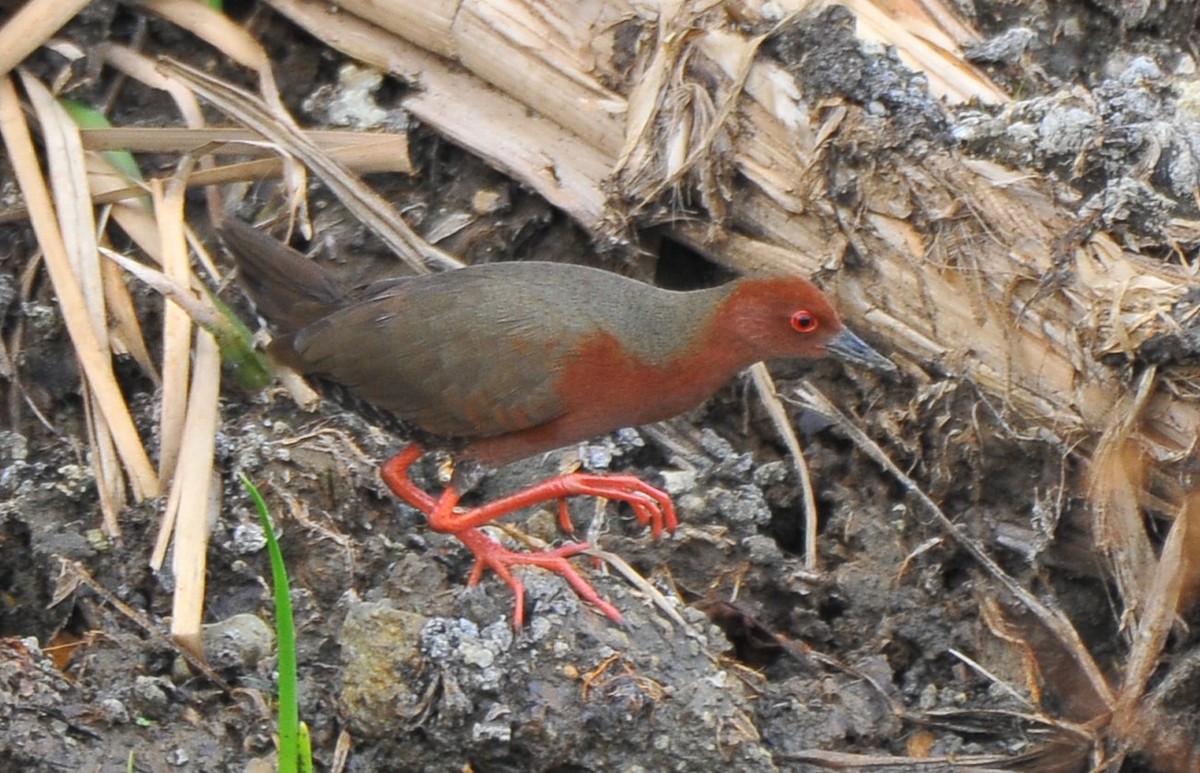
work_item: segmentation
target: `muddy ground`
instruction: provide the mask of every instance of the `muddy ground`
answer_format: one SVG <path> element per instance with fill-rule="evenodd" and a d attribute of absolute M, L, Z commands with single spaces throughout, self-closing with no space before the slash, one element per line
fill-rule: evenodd
<path fill-rule="evenodd" d="M 513 632 L 511 591 L 491 574 L 469 589 L 470 558 L 454 539 L 425 530 L 421 515 L 392 497 L 377 477 L 377 466 L 406 440 L 329 400 L 304 413 L 278 388 L 250 394 L 231 383 L 224 388 L 217 466 L 224 492 L 209 554 L 209 657 L 224 683 L 191 672 L 161 633 L 171 609 L 172 578 L 146 567 L 159 516 L 154 501 L 123 513 L 118 542 L 102 535 L 74 362 L 48 283 L 38 275 L 22 285 L 36 245 L 26 227 L 0 225 L 0 296 L 7 347 L 21 353 L 0 381 L 0 762 L 17 771 L 246 770 L 271 759 L 274 655 L 268 630 L 273 618 L 261 529 L 236 476 L 245 472 L 264 492 L 277 522 L 292 581 L 300 641 L 301 707 L 321 770 L 348 750 L 344 769 L 358 771 L 797 771 L 872 766 L 873 770 L 949 770 L 969 764 L 1000 770 L 1088 770 L 1104 740 L 1071 724 L 1090 718 L 1087 694 L 1060 673 L 1070 668 L 1006 644 L 998 620 L 1022 614 L 936 526 L 920 516 L 900 485 L 822 417 L 794 410 L 821 510 L 820 569 L 804 567 L 801 490 L 786 452 L 744 378 L 735 380 L 707 405 L 663 425 L 614 435 L 569 451 L 593 468 L 638 474 L 675 496 L 683 526 L 657 543 L 621 508 L 574 502 L 576 528 L 625 560 L 666 598 L 674 618 L 618 572 L 577 560 L 600 591 L 627 615 L 624 629 L 577 599 L 558 577 L 525 571 L 529 623 Z M 785 395 L 798 378 L 821 385 L 967 533 L 981 541 L 1011 574 L 1065 611 L 1100 664 L 1115 669 L 1123 654 L 1107 571 L 1089 542 L 1079 462 L 1053 443 L 1016 436 L 972 385 L 940 376 L 885 378 L 828 364 L 773 368 Z M 1036 112 L 1051 109 L 1037 99 L 1080 88 L 1131 110 L 1171 110 L 1195 75 L 1193 4 L 1131 3 L 977 3 L 973 22 L 989 36 L 1024 27 L 1024 45 L 977 52 L 980 60 Z M 416 175 L 371 180 L 426 235 L 465 215 L 439 246 L 471 262 L 539 258 L 594 264 L 686 288 L 722 280 L 721 271 L 647 230 L 633 248 L 602 250 L 539 198 L 418 125 L 410 125 Z M 252 21 L 276 54 L 285 98 L 304 123 L 328 124 L 342 59 L 265 11 Z M 944 110 L 945 130 L 966 151 L 1067 180 L 1063 152 L 1022 140 L 986 109 Z M 171 26 L 124 6 L 96 3 L 62 35 L 84 43 L 141 37 L 143 46 L 206 67 L 219 63 Z M 316 186 L 317 259 L 357 277 L 387 273 L 396 262 Z M 1153 251 L 1156 217 L 1194 215 L 1195 200 L 1154 179 L 1109 227 Z M 1157 696 L 1187 730 L 1200 695 L 1190 664 L 1194 634 L 1184 633 L 1171 646 L 1181 665 Z M 113 124 L 174 125 L 174 112 L 158 97 L 128 85 L 113 103 Z M 1086 200 L 1138 161 L 1137 145 L 1111 151 L 1070 181 Z M 559 455 L 506 468 L 483 486 L 480 497 L 535 481 L 566 462 Z M 153 437 L 155 394 L 134 364 L 116 363 L 147 437 Z M 511 519 L 521 531 L 547 541 L 560 539 L 550 512 Z M 1173 769 L 1171 763 L 1134 753 L 1120 770 Z M 374 97 L 386 111 L 404 86 L 389 82 Z M 224 296 L 250 321 L 254 311 L 234 287 Z M 98 96 L 112 84 L 101 76 L 74 96 Z M 865 49 L 855 55 L 894 68 L 885 51 Z M 147 173 L 171 169 L 173 158 L 148 158 Z M 5 209 L 16 200 L 11 174 L 3 174 Z M 419 472 L 435 488 L 432 459 Z M 146 311 L 151 340 L 160 322 Z"/>

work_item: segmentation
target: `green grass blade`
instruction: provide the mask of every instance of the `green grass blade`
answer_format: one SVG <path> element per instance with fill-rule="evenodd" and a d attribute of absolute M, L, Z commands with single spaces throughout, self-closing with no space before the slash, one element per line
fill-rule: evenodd
<path fill-rule="evenodd" d="M 111 124 L 104 114 L 81 102 L 67 98 L 60 98 L 59 103 L 67 112 L 75 123 L 82 129 L 90 129 L 111 128 Z M 139 182 L 144 182 L 144 178 L 134 157 L 130 151 L 112 150 L 100 152 L 102 156 L 116 169 L 132 181 Z"/>
<path fill-rule="evenodd" d="M 239 478 L 254 502 L 266 535 L 272 570 L 278 644 L 278 733 L 279 737 L 278 770 L 282 773 L 296 773 L 301 765 L 301 726 L 299 719 L 296 638 L 290 598 L 290 585 L 281 551 L 275 535 L 265 502 L 257 489 L 244 473 Z M 311 747 L 306 756 L 306 769 L 311 771 Z"/>
<path fill-rule="evenodd" d="M 307 724 L 301 721 L 300 726 L 300 748 L 299 753 L 300 769 L 300 773 L 313 773 L 313 762 L 312 755 L 311 738 Z"/>

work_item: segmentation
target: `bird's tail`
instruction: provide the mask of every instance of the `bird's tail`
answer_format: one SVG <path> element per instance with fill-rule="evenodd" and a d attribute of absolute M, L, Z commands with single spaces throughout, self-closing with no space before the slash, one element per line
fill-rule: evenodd
<path fill-rule="evenodd" d="M 219 235 L 236 261 L 240 281 L 256 304 L 260 312 L 280 335 L 287 337 L 332 312 L 345 294 L 345 289 L 335 278 L 315 263 L 281 242 L 231 215 L 227 215 L 218 226 Z"/>

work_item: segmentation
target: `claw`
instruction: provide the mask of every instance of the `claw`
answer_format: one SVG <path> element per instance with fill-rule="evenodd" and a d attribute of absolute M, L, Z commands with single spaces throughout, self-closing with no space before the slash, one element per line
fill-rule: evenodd
<path fill-rule="evenodd" d="M 571 520 L 569 510 L 566 499 L 563 498 L 558 501 L 558 519 L 560 528 L 566 535 L 574 535 L 574 526 Z"/>

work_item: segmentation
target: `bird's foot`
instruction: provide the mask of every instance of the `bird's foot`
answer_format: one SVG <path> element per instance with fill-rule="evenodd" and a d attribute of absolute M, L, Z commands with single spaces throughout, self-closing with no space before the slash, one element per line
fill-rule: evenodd
<path fill-rule="evenodd" d="M 550 479 L 515 493 L 473 508 L 458 508 L 460 493 L 452 483 L 436 498 L 416 485 L 408 475 L 408 470 L 424 451 L 418 444 L 412 444 L 381 466 L 381 477 L 395 494 L 426 514 L 430 527 L 436 531 L 455 534 L 477 557 L 469 584 L 477 583 L 485 569 L 491 569 L 507 582 L 517 597 L 514 623 L 519 627 L 524 621 L 524 586 L 508 568 L 515 565 L 528 565 L 541 567 L 564 577 L 581 598 L 594 604 L 615 622 L 623 622 L 619 611 L 582 578 L 567 559 L 588 549 L 587 543 L 576 543 L 552 550 L 524 554 L 509 550 L 482 533 L 479 527 L 512 512 L 544 502 L 557 501 L 559 523 L 567 533 L 573 532 L 566 501 L 571 496 L 592 496 L 629 503 L 640 524 L 649 526 L 654 537 L 659 538 L 664 528 L 673 532 L 679 523 L 670 495 L 633 476 L 572 473 Z"/>
<path fill-rule="evenodd" d="M 558 500 L 558 520 L 564 531 L 572 534 L 573 530 L 565 500 L 573 496 L 594 496 L 629 504 L 640 524 L 649 526 L 654 537 L 660 537 L 664 529 L 674 532 L 678 524 L 675 508 L 669 495 L 634 476 L 570 473 L 544 481 L 517 492 L 469 509 L 446 507 L 446 493 L 429 514 L 430 526 L 436 530 L 455 533 L 483 525 L 505 515 L 544 502 Z"/>
<path fill-rule="evenodd" d="M 584 579 L 569 562 L 569 558 L 588 549 L 588 543 L 574 543 L 551 550 L 523 553 L 507 549 L 476 528 L 469 528 L 455 534 L 474 555 L 476 560 L 468 582 L 469 587 L 479 582 L 485 569 L 491 569 L 508 584 L 515 596 L 514 627 L 520 629 L 524 620 L 524 586 L 521 580 L 511 572 L 510 567 L 517 565 L 527 565 L 540 567 L 561 576 L 569 583 L 580 598 L 593 604 L 617 624 L 623 624 L 623 617 L 615 606 L 600 596 L 593 586 Z"/>
<path fill-rule="evenodd" d="M 565 499 L 574 496 L 593 496 L 629 504 L 640 524 L 651 527 L 652 536 L 659 539 L 664 529 L 674 532 L 678 525 L 676 510 L 669 495 L 634 476 L 626 475 L 603 475 L 575 472 L 555 477 L 474 508 L 456 508 L 458 496 L 453 486 L 447 488 L 440 499 L 436 499 L 416 485 L 408 475 L 408 470 L 425 450 L 415 442 L 384 463 L 381 469 L 382 478 L 395 494 L 428 515 L 431 528 L 439 531 L 453 533 L 481 526 L 510 513 L 545 502 L 557 500 L 559 525 L 567 534 L 574 531 Z"/>

